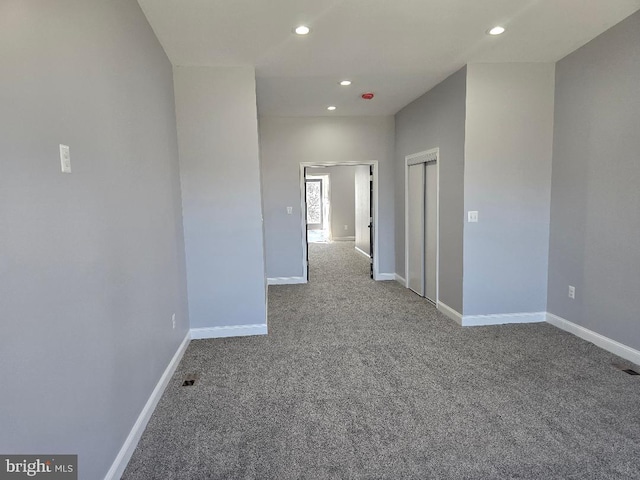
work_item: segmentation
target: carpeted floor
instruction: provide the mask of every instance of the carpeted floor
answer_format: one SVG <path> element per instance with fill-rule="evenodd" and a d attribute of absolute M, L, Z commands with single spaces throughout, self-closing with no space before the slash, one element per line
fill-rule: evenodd
<path fill-rule="evenodd" d="M 269 288 L 269 336 L 193 341 L 157 408 L 124 474 L 125 479 L 476 479 L 640 479 L 640 376 L 631 376 L 611 366 L 620 359 L 576 337 L 545 324 L 460 328 L 428 303 L 395 282 L 374 282 L 368 278 L 368 260 L 354 252 L 353 242 L 310 245 L 311 281 L 308 285 L 273 286 Z M 183 376 L 195 372 L 201 376 L 193 387 L 180 387 Z"/>

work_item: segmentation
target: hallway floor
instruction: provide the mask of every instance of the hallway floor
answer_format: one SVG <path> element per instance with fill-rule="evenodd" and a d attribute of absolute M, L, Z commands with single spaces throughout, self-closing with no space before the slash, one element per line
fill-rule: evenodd
<path fill-rule="evenodd" d="M 310 243 L 328 243 L 329 241 L 328 236 L 329 238 L 328 232 L 324 230 L 309 230 L 307 233 L 307 241 Z"/>
<path fill-rule="evenodd" d="M 368 278 L 368 260 L 355 252 L 353 242 L 310 245 L 310 284 L 269 286 L 269 336 L 192 341 L 154 414 L 123 477 L 128 480 L 141 479 L 427 479 L 619 479 L 640 478 L 640 408 L 640 376 L 630 376 L 611 365 L 622 360 L 548 324 L 513 325 L 462 328 L 438 312 L 431 304 L 395 282 L 374 282 Z M 182 378 L 192 372 L 201 376 L 194 386 L 181 388 Z"/>

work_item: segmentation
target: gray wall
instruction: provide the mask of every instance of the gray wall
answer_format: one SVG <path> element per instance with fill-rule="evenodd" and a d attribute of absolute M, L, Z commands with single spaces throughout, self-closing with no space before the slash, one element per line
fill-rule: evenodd
<path fill-rule="evenodd" d="M 478 210 L 479 223 L 465 223 L 464 244 L 464 315 L 476 315 L 546 311 L 547 300 L 547 270 L 549 239 L 549 218 L 553 129 L 554 64 L 507 63 L 467 65 L 467 111 L 464 183 L 465 211 Z"/>
<path fill-rule="evenodd" d="M 103 479 L 152 391 L 188 330 L 172 68 L 137 3 L 127 0 L 58 0 L 54 2 L 30 0 L 4 0 L 0 5 L 0 163 L 0 297 L 3 301 L 0 328 L 0 450 L 4 453 L 78 453 L 82 478 Z M 61 142 L 70 146 L 72 174 L 61 174 L 58 146 Z M 176 313 L 177 328 L 172 330 L 171 313 Z"/>
<path fill-rule="evenodd" d="M 558 63 L 556 73 L 556 94 L 549 264 L 548 311 L 636 349 L 640 349 L 640 220 L 640 163 L 638 159 L 640 150 L 640 13 L 636 13 Z M 567 296 L 568 285 L 576 286 L 576 299 L 571 301 Z"/>
<path fill-rule="evenodd" d="M 300 162 L 352 162 L 374 160 L 379 161 L 379 233 L 380 237 L 379 260 L 380 273 L 391 273 L 395 272 L 394 255 L 394 222 L 393 165 L 394 117 L 315 117 L 309 118 L 259 117 L 265 227 L 267 277 L 302 277 L 302 254 L 301 209 L 299 167 Z M 286 206 L 293 206 L 293 215 L 287 215 Z"/>
<path fill-rule="evenodd" d="M 254 69 L 250 67 L 176 67 L 174 72 L 182 191 L 189 305 L 191 327 L 196 328 L 250 324 L 264 324 L 266 320 L 266 285 L 264 273 L 264 258 Z"/>
<path fill-rule="evenodd" d="M 333 238 L 355 237 L 355 166 L 339 166 L 337 167 L 327 167 L 307 170 L 307 175 L 315 175 L 328 174 L 330 178 L 329 182 L 330 186 L 329 188 L 331 211 L 330 210 L 331 222 L 331 233 Z M 343 227 L 347 225 L 347 230 Z"/>
<path fill-rule="evenodd" d="M 369 166 L 357 166 L 355 173 L 355 221 L 356 225 L 355 236 L 356 247 L 370 255 L 370 231 L 369 227 L 370 219 L 370 170 Z"/>
<path fill-rule="evenodd" d="M 440 147 L 440 243 L 439 300 L 458 312 L 462 312 L 463 238 L 463 194 L 465 123 L 466 69 L 465 67 L 442 82 L 427 93 L 404 108 L 396 114 L 395 184 L 396 226 L 395 236 L 396 254 L 396 272 L 405 278 L 405 156 L 436 147 Z"/>
<path fill-rule="evenodd" d="M 479 210 L 479 223 L 465 223 L 464 244 L 464 315 L 538 312 L 546 310 L 550 193 L 553 128 L 554 64 L 517 64 L 473 64 L 467 66 L 467 108 L 464 182 L 465 210 Z"/>

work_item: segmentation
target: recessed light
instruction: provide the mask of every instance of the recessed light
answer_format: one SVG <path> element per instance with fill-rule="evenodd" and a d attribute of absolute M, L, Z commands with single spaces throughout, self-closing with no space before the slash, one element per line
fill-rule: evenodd
<path fill-rule="evenodd" d="M 492 28 L 487 32 L 487 33 L 494 36 L 499 35 L 505 32 L 505 28 L 501 26 L 496 26 Z"/>
<path fill-rule="evenodd" d="M 342 80 L 340 83 L 341 86 L 347 86 L 351 85 L 352 82 L 349 80 Z"/>
<path fill-rule="evenodd" d="M 296 34 L 301 35 L 306 35 L 310 33 L 310 29 L 308 26 L 304 25 L 299 25 L 301 26 L 296 27 L 294 31 Z"/>
<path fill-rule="evenodd" d="M 328 105 L 327 110 L 332 111 L 336 110 L 337 107 L 335 106 L 329 106 Z"/>

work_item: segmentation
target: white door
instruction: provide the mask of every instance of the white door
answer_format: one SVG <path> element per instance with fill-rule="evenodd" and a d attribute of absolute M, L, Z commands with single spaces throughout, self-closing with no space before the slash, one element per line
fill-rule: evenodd
<path fill-rule="evenodd" d="M 435 162 L 425 163 L 425 183 L 426 187 L 425 196 L 425 221 L 426 229 L 424 234 L 426 239 L 424 273 L 425 271 L 425 291 L 424 296 L 435 304 L 436 302 L 437 264 L 437 213 L 438 209 L 437 204 L 437 165 Z"/>
<path fill-rule="evenodd" d="M 425 163 L 419 163 L 408 167 L 408 210 L 407 214 L 408 226 L 407 230 L 408 238 L 408 259 L 407 286 L 416 293 L 421 296 L 425 296 L 425 278 L 424 274 L 425 258 Z"/>

